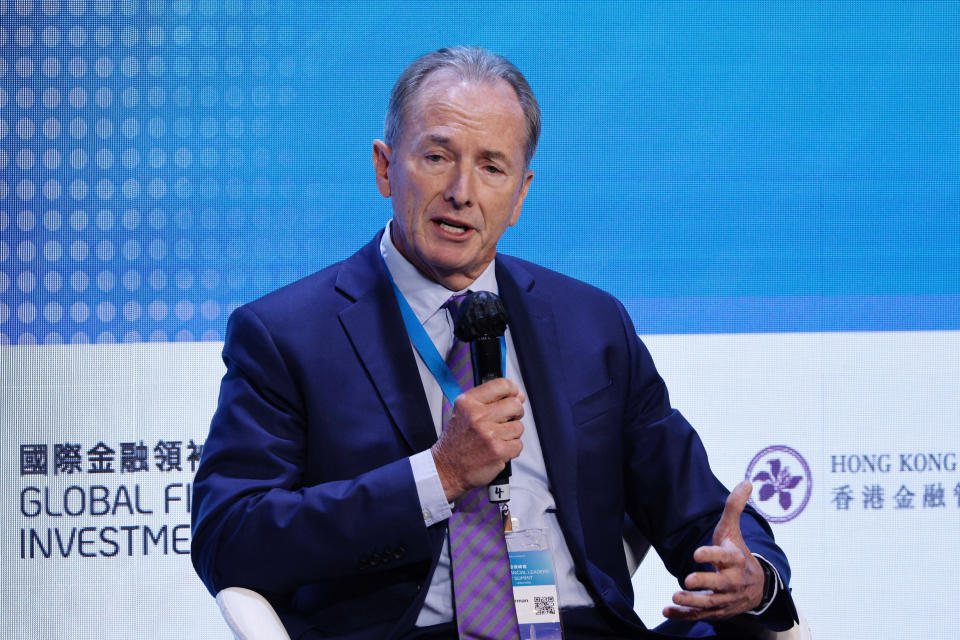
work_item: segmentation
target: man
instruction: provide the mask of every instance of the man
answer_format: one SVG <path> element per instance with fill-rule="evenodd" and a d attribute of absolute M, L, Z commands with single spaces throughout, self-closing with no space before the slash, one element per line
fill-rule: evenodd
<path fill-rule="evenodd" d="M 749 617 L 773 628 L 789 628 L 795 614 L 788 592 L 789 566 L 761 517 L 745 507 L 750 485 L 742 484 L 730 496 L 711 472 L 698 436 L 669 404 L 666 390 L 620 302 L 599 290 L 529 263 L 495 253 L 499 238 L 517 221 L 533 176 L 529 168 L 540 130 L 539 107 L 523 76 L 507 60 L 480 49 L 452 48 L 425 55 L 403 72 L 390 97 L 384 141 L 374 141 L 373 156 L 378 190 L 392 201 L 393 217 L 386 230 L 352 257 L 237 310 L 231 318 L 224 349 L 227 372 L 195 484 L 193 562 L 212 593 L 231 585 L 252 588 L 270 598 L 293 637 L 381 638 L 456 637 L 459 615 L 448 525 L 472 489 L 485 486 L 510 460 L 513 467 L 511 511 L 521 528 L 542 528 L 552 549 L 566 638 L 652 638 L 633 611 L 633 595 L 621 541 L 625 526 L 633 522 L 685 587 L 663 613 L 691 633 L 714 632 L 704 621 Z M 466 391 L 444 412 L 443 393 L 414 334 L 422 328 L 440 355 L 454 347 L 449 298 L 468 290 L 499 293 L 508 312 L 505 376 Z M 400 314 L 405 300 L 415 319 Z"/>

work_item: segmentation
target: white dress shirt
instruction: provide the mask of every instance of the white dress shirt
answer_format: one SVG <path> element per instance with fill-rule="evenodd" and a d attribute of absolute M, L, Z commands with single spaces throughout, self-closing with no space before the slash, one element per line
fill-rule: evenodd
<path fill-rule="evenodd" d="M 544 528 L 553 554 L 557 582 L 559 604 L 563 607 L 593 606 L 594 602 L 584 586 L 576 577 L 572 559 L 556 517 L 556 507 L 550 488 L 531 405 L 528 397 L 524 403 L 522 452 L 512 463 L 510 515 L 519 520 L 519 529 Z M 391 276 L 441 355 L 445 357 L 454 342 L 453 323 L 450 313 L 443 306 L 454 292 L 422 275 L 396 248 L 390 238 L 390 225 L 389 221 L 380 243 L 380 250 Z M 427 527 L 449 518 L 452 507 L 447 501 L 435 467 L 430 449 L 409 457 Z M 418 627 L 452 621 L 454 617 L 451 565 L 448 540 L 445 540 L 441 556 L 417 622 Z M 418 353 L 417 364 L 436 432 L 441 433 L 442 390 Z M 505 376 L 516 383 L 522 393 L 526 392 L 509 326 L 505 334 L 506 350 Z M 498 293 L 493 261 L 470 286 L 468 290 Z"/>

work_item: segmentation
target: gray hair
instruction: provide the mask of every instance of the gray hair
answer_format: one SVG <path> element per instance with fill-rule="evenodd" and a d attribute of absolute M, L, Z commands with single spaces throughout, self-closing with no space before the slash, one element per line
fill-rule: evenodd
<path fill-rule="evenodd" d="M 401 73 L 392 90 L 385 120 L 384 140 L 391 148 L 400 137 L 409 105 L 430 73 L 443 69 L 450 69 L 463 79 L 479 82 L 488 82 L 503 80 L 510 84 L 516 93 L 524 114 L 526 126 L 525 166 L 528 166 L 535 152 L 540 133 L 541 123 L 539 105 L 528 83 L 520 71 L 506 58 L 480 47 L 456 46 L 442 49 L 426 54 L 414 61 Z"/>

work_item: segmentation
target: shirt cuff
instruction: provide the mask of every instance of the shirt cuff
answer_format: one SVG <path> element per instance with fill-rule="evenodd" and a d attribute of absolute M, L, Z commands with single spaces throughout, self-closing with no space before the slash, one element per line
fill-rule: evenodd
<path fill-rule="evenodd" d="M 765 589 L 765 597 L 758 607 L 752 610 L 745 612 L 751 615 L 760 615 L 764 613 L 776 599 L 779 592 L 783 587 L 782 579 L 774 566 L 761 555 L 754 553 L 753 556 L 765 567 L 769 569 L 770 573 L 773 577 L 773 583 L 772 588 L 769 592 Z M 767 573 L 765 570 L 765 577 Z"/>
<path fill-rule="evenodd" d="M 431 450 L 427 449 L 408 458 L 410 462 L 425 525 L 428 527 L 448 519 L 452 513 L 452 505 L 446 500 L 445 493 L 437 471 Z"/>

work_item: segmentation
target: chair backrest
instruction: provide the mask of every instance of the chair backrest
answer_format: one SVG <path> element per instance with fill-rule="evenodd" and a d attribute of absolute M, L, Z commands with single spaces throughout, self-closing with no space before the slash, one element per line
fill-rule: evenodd
<path fill-rule="evenodd" d="M 646 555 L 650 548 L 650 543 L 635 525 L 629 517 L 625 515 L 624 525 L 622 533 L 623 539 L 623 544 L 626 560 L 630 575 L 634 574 Z"/>
<path fill-rule="evenodd" d="M 271 604 L 261 594 L 248 589 L 237 587 L 230 587 L 220 591 L 216 598 L 221 613 L 237 640 L 291 640 Z"/>

